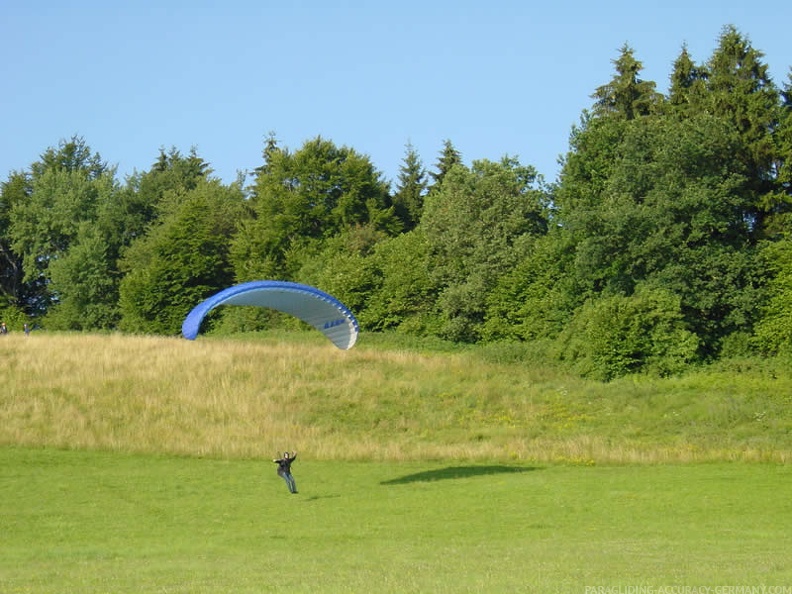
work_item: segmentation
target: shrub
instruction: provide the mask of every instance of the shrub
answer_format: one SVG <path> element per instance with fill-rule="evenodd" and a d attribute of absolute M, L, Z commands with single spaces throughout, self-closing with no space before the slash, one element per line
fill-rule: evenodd
<path fill-rule="evenodd" d="M 698 338 L 685 328 L 678 297 L 663 289 L 643 286 L 630 296 L 612 295 L 587 301 L 576 313 L 574 319 L 555 342 L 555 353 L 558 358 L 572 364 L 576 371 L 587 377 L 606 381 L 631 373 L 645 372 L 664 376 L 678 373 L 697 356 Z"/>

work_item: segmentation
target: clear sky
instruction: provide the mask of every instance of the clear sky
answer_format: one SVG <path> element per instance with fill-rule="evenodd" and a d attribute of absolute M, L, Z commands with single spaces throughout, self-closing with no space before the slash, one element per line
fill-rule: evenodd
<path fill-rule="evenodd" d="M 612 78 L 620 46 L 628 42 L 644 65 L 643 78 L 653 80 L 664 93 L 673 64 L 684 42 L 698 64 L 710 58 L 724 25 L 733 24 L 763 53 L 776 84 L 785 83 L 792 61 L 792 45 L 789 40 L 792 4 L 789 0 L 638 0 L 628 1 L 513 0 L 284 0 L 0 0 L 0 180 L 34 162 L 47 149 L 77 134 L 119 172 L 119 177 L 151 168 L 161 148 L 188 152 L 192 146 L 226 183 L 259 165 L 265 138 L 272 130 L 282 145 L 294 151 L 318 135 L 367 155 L 388 180 L 395 180 L 409 141 L 428 169 L 433 169 L 445 139 L 450 139 L 468 164 L 474 159 L 514 156 L 552 181 L 558 172 L 557 157 L 568 149 L 568 132 L 591 102 L 592 91 Z"/>

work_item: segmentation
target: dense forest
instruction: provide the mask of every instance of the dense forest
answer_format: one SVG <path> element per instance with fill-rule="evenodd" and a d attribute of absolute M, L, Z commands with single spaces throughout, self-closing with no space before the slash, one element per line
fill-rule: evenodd
<path fill-rule="evenodd" d="M 408 143 L 397 180 L 387 181 L 367 156 L 318 136 L 295 150 L 281 146 L 274 134 L 264 141 L 261 165 L 248 176 L 225 185 L 196 151 L 162 150 L 150 169 L 118 180 L 115 171 L 77 135 L 48 149 L 24 171 L 11 171 L 0 186 L 0 314 L 12 330 L 26 323 L 52 330 L 177 334 L 186 313 L 202 299 L 234 283 L 257 279 L 292 280 L 312 284 L 339 297 L 356 315 L 365 332 L 390 330 L 458 342 L 533 341 L 584 376 L 605 380 L 631 373 L 675 374 L 692 364 L 740 354 L 774 355 L 792 350 L 792 71 L 780 87 L 770 78 L 762 53 L 737 28 L 727 26 L 709 60 L 697 64 L 683 45 L 670 74 L 667 94 L 659 93 L 655 82 L 641 79 L 642 65 L 631 46 L 623 46 L 614 62 L 614 78 L 592 91 L 592 103 L 573 127 L 557 181 L 547 184 L 535 168 L 510 157 L 465 161 L 450 139 L 439 146 L 437 161 L 428 167 Z M 269 313 L 230 307 L 209 317 L 207 330 L 226 332 L 290 323 Z"/>

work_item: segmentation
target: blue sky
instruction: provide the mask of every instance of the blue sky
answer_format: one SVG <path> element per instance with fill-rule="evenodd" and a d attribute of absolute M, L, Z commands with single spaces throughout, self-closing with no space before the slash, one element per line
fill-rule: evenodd
<path fill-rule="evenodd" d="M 557 157 L 568 149 L 568 132 L 591 102 L 590 93 L 613 77 L 613 61 L 624 43 L 631 45 L 644 65 L 643 78 L 655 81 L 664 92 L 673 63 L 685 42 L 697 63 L 709 59 L 724 25 L 733 24 L 763 53 L 777 84 L 785 82 L 792 62 L 792 48 L 788 35 L 792 6 L 787 0 L 699 2 L 695 0 L 577 2 L 513 0 L 286 1 L 254 0 L 44 0 L 4 1 L 0 13 L 0 177 L 27 167 L 46 149 L 76 134 L 118 170 L 119 177 L 149 169 L 161 149 L 197 150 L 224 182 L 260 165 L 265 136 L 272 130 L 283 146 L 295 150 L 317 134 L 368 156 L 388 180 L 395 180 L 409 141 L 429 170 L 435 165 L 444 140 L 450 139 L 466 161 L 514 156 L 552 181 L 558 172 Z"/>

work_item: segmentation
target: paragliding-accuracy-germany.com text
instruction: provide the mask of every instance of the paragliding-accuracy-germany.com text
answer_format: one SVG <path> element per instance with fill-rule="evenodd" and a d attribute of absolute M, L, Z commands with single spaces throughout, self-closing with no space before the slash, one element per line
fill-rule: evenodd
<path fill-rule="evenodd" d="M 583 594 L 792 594 L 792 585 L 765 585 L 751 586 L 733 585 L 711 586 L 687 586 L 679 585 L 657 586 L 631 586 L 621 585 L 619 586 L 586 586 Z"/>

